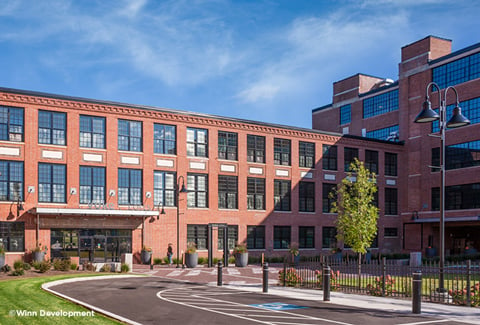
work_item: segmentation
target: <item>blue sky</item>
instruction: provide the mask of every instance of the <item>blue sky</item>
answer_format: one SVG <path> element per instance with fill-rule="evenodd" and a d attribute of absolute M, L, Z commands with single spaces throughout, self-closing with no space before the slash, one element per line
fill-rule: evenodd
<path fill-rule="evenodd" d="M 28 1 L 0 0 L 0 86 L 52 93 L 191 111 L 310 128 L 312 109 L 332 102 L 332 83 L 357 73 L 362 73 L 397 80 L 401 47 L 430 35 L 452 39 L 454 51 L 479 42 L 480 18 L 480 1 L 404 0 L 354 0 L 350 1 L 296 0 L 284 1 L 262 0 L 176 0 L 172 1 L 138 0 Z"/>

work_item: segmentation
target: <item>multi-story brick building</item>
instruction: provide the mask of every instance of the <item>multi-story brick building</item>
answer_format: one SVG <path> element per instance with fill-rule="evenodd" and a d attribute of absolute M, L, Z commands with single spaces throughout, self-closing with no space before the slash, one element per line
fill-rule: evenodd
<path fill-rule="evenodd" d="M 402 48 L 398 81 L 359 74 L 334 83 L 332 103 L 312 111 L 312 124 L 314 129 L 405 143 L 399 157 L 399 216 L 395 217 L 401 220 L 402 251 L 423 251 L 429 254 L 439 247 L 439 221 L 440 173 L 433 166 L 439 166 L 439 138 L 427 135 L 439 131 L 438 121 L 427 125 L 414 123 L 414 119 L 421 110 L 426 94 L 426 87 L 431 82 L 438 83 L 443 95 L 446 87 L 453 86 L 458 92 L 462 112 L 472 123 L 468 126 L 446 131 L 446 195 L 445 242 L 446 254 L 461 254 L 480 249 L 480 63 L 480 43 L 452 53 L 450 40 L 430 36 Z M 447 93 L 447 120 L 450 116 L 456 99 L 453 90 Z M 439 106 L 437 89 L 433 86 L 429 93 L 433 109 Z"/>

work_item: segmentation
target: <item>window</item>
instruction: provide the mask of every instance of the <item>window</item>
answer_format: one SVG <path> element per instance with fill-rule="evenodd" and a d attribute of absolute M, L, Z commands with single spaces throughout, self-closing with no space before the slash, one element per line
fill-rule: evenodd
<path fill-rule="evenodd" d="M 154 153 L 165 154 L 169 154 L 176 155 L 176 127 L 171 125 L 158 124 L 154 123 Z"/>
<path fill-rule="evenodd" d="M 300 167 L 313 168 L 315 167 L 315 144 L 313 143 L 303 142 L 299 142 L 299 165 Z"/>
<path fill-rule="evenodd" d="M 385 152 L 385 175 L 388 176 L 397 176 L 397 155 L 398 154 Z"/>
<path fill-rule="evenodd" d="M 261 178 L 253 178 L 249 177 L 247 180 L 247 209 L 252 210 L 265 210 L 265 179 Z"/>
<path fill-rule="evenodd" d="M 39 202 L 66 203 L 66 165 L 39 163 L 38 167 L 39 167 L 38 182 L 39 190 L 38 197 Z"/>
<path fill-rule="evenodd" d="M 480 77 L 480 53 L 476 53 L 463 58 L 461 58 L 456 60 L 432 69 L 432 81 L 436 82 L 442 89 L 451 86 L 471 80 L 475 79 Z"/>
<path fill-rule="evenodd" d="M 332 208 L 332 204 L 336 201 L 335 197 L 331 198 L 330 195 L 336 188 L 336 184 L 327 183 L 323 183 L 322 186 L 322 211 L 325 213 L 330 213 L 330 212 Z"/>
<path fill-rule="evenodd" d="M 23 141 L 24 123 L 24 109 L 4 106 L 0 106 L 0 140 L 20 142 Z"/>
<path fill-rule="evenodd" d="M 125 120 L 118 120 L 118 150 L 128 151 L 141 152 L 142 150 L 142 122 Z"/>
<path fill-rule="evenodd" d="M 105 148 L 105 131 L 106 133 L 105 118 L 103 117 L 99 117 L 80 115 L 80 147 L 93 148 Z"/>
<path fill-rule="evenodd" d="M 261 163 L 265 163 L 265 136 L 247 135 L 247 161 L 250 162 Z"/>
<path fill-rule="evenodd" d="M 0 161 L 0 201 L 16 201 L 18 200 L 23 201 L 24 179 L 24 162 L 4 161 Z"/>
<path fill-rule="evenodd" d="M 154 206 L 166 206 L 171 207 L 176 206 L 176 198 L 175 196 L 176 192 L 175 185 L 176 177 L 176 173 L 172 172 L 154 171 Z"/>
<path fill-rule="evenodd" d="M 396 215 L 398 214 L 397 205 L 397 189 L 395 188 L 385 188 L 385 215 Z"/>
<path fill-rule="evenodd" d="M 11 252 L 24 252 L 25 250 L 24 244 L 25 234 L 25 222 L 16 222 L 0 221 L 0 246 L 4 247 L 6 251 Z"/>
<path fill-rule="evenodd" d="M 384 231 L 384 237 L 398 237 L 398 229 L 396 228 L 385 228 Z"/>
<path fill-rule="evenodd" d="M 291 186 L 291 182 L 289 181 L 278 180 L 274 180 L 274 210 L 277 211 L 290 211 L 291 209 L 290 204 Z"/>
<path fill-rule="evenodd" d="M 279 165 L 283 165 L 290 166 L 291 141 L 287 139 L 283 139 L 275 138 L 274 141 L 274 164 Z"/>
<path fill-rule="evenodd" d="M 365 151 L 365 167 L 372 173 L 378 174 L 378 151 L 366 150 Z"/>
<path fill-rule="evenodd" d="M 39 110 L 39 129 L 38 140 L 40 144 L 66 145 L 66 113 L 46 111 Z"/>
<path fill-rule="evenodd" d="M 187 156 L 196 157 L 207 157 L 208 145 L 208 134 L 207 130 L 203 129 L 187 128 Z"/>
<path fill-rule="evenodd" d="M 207 248 L 207 247 L 208 225 L 187 225 L 187 242 L 190 243 L 194 243 L 197 249 L 202 250 L 208 249 Z"/>
<path fill-rule="evenodd" d="M 445 189 L 445 210 L 452 210 L 476 209 L 480 208 L 480 183 L 473 183 L 469 184 L 464 184 L 460 185 L 448 186 Z M 440 195 L 439 188 L 432 188 L 432 210 L 439 210 L 439 204 L 440 206 L 439 197 Z"/>
<path fill-rule="evenodd" d="M 208 208 L 208 175 L 202 174 L 187 174 L 187 191 L 188 189 L 187 198 L 187 206 L 197 208 Z"/>
<path fill-rule="evenodd" d="M 480 139 L 475 141 L 468 142 L 447 146 L 446 149 L 446 170 L 465 168 L 476 166 L 480 166 Z M 432 166 L 440 166 L 440 151 L 438 147 L 436 148 L 432 148 Z M 432 170 L 439 171 L 439 167 Z"/>
<path fill-rule="evenodd" d="M 304 212 L 314 212 L 315 210 L 315 183 L 311 182 L 299 182 L 299 211 Z"/>
<path fill-rule="evenodd" d="M 265 226 L 247 226 L 247 249 L 264 249 L 265 247 Z"/>
<path fill-rule="evenodd" d="M 308 248 L 315 248 L 315 240 L 314 242 L 315 236 L 315 228 L 313 227 L 307 226 L 309 227 L 300 226 L 299 229 L 299 248 L 303 249 Z"/>
<path fill-rule="evenodd" d="M 236 176 L 230 176 L 218 175 L 218 207 L 221 209 L 237 209 L 238 205 L 237 203 L 238 199 L 238 181 Z"/>
<path fill-rule="evenodd" d="M 351 163 L 354 162 L 355 158 L 359 159 L 358 158 L 359 154 L 357 148 L 353 148 L 345 147 L 344 150 L 344 171 L 348 172 L 351 171 L 350 168 Z"/>
<path fill-rule="evenodd" d="M 398 110 L 399 106 L 398 101 L 398 89 L 388 92 L 383 93 L 379 95 L 367 98 L 363 100 L 363 117 L 364 119 L 386 113 L 393 111 Z"/>
<path fill-rule="evenodd" d="M 237 138 L 237 133 L 226 132 L 224 131 L 218 131 L 218 158 L 228 160 L 237 160 L 238 143 Z"/>
<path fill-rule="evenodd" d="M 94 167 L 80 166 L 80 204 L 99 203 L 105 203 L 105 190 L 106 184 L 105 167 Z"/>
<path fill-rule="evenodd" d="M 231 250 L 235 248 L 235 247 L 238 242 L 238 226 L 236 225 L 228 225 L 227 232 L 228 230 L 228 249 Z M 223 250 L 224 247 L 223 242 L 224 229 L 226 229 L 222 227 L 219 227 L 218 230 L 218 242 L 217 240 L 218 246 L 218 250 Z"/>
<path fill-rule="evenodd" d="M 291 227 L 289 226 L 274 226 L 274 249 L 288 249 L 290 245 L 291 239 Z"/>
<path fill-rule="evenodd" d="M 142 170 L 134 169 L 128 169 L 118 168 L 118 205 L 143 205 L 142 198 Z"/>
<path fill-rule="evenodd" d="M 399 140 L 399 125 L 394 125 L 388 127 L 370 131 L 366 132 L 366 137 L 381 140 L 398 142 Z"/>
<path fill-rule="evenodd" d="M 341 107 L 340 108 L 340 125 L 347 124 L 351 122 L 351 105 L 349 104 Z"/>
<path fill-rule="evenodd" d="M 337 246 L 337 241 L 336 237 L 337 235 L 337 231 L 335 227 L 323 227 L 322 230 L 322 248 L 329 248 L 329 249 L 338 247 Z"/>
<path fill-rule="evenodd" d="M 337 170 L 337 146 L 331 145 L 323 145 L 322 148 L 323 152 L 322 161 L 322 166 L 324 170 Z"/>

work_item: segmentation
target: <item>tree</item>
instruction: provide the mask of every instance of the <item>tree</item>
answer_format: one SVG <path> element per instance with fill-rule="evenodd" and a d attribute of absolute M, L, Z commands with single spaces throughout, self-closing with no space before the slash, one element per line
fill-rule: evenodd
<path fill-rule="evenodd" d="M 359 254 L 359 275 L 360 273 L 361 254 L 365 254 L 372 243 L 377 231 L 378 208 L 374 204 L 374 195 L 377 191 L 376 180 L 376 175 L 368 170 L 360 160 L 356 159 L 350 164 L 350 170 L 339 185 L 335 193 L 330 193 L 331 197 L 336 197 L 336 201 L 332 205 L 331 212 L 339 214 L 336 222 L 337 232 L 337 239 L 341 240 L 347 245 L 351 247 L 353 251 Z"/>

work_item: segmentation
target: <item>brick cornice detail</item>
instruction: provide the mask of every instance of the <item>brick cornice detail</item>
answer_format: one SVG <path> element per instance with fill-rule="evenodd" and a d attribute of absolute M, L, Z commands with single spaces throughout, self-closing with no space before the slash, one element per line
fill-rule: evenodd
<path fill-rule="evenodd" d="M 131 117 L 147 118 L 174 121 L 190 124 L 194 124 L 224 128 L 228 130 L 235 129 L 256 132 L 262 132 L 270 134 L 308 139 L 326 142 L 337 142 L 341 137 L 330 135 L 285 128 L 263 125 L 252 124 L 205 117 L 201 117 L 179 113 L 158 111 L 133 107 L 125 107 L 68 100 L 53 98 L 41 97 L 10 93 L 1 93 L 1 100 L 8 102 L 12 105 L 38 105 L 61 109 L 69 109 L 82 110 L 88 112 L 93 112 L 122 115 L 126 118 Z"/>

